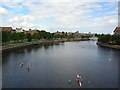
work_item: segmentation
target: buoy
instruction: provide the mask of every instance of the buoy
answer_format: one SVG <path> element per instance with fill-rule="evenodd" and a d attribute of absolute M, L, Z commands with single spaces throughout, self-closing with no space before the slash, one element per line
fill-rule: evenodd
<path fill-rule="evenodd" d="M 111 60 L 110 57 L 109 60 Z"/>
<path fill-rule="evenodd" d="M 90 79 L 88 82 L 91 83 Z"/>
<path fill-rule="evenodd" d="M 71 81 L 71 80 L 68 81 L 70 85 Z"/>

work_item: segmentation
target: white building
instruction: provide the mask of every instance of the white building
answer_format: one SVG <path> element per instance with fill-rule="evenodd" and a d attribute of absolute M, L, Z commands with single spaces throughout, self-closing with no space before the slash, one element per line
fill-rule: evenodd
<path fill-rule="evenodd" d="M 24 29 L 21 28 L 17 28 L 15 29 L 17 33 L 18 32 L 21 33 L 19 32 L 24 32 Z"/>

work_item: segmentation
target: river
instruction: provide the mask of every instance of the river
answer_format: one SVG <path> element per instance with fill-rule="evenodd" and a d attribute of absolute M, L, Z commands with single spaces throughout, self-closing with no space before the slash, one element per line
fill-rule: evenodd
<path fill-rule="evenodd" d="M 108 48 L 103 48 L 96 45 L 96 41 L 78 41 L 74 42 L 67 42 L 57 45 L 44 45 L 38 46 L 38 45 L 26 48 L 24 48 L 3 52 L 2 59 L 2 84 L 3 88 L 79 88 L 79 87 L 76 81 L 76 74 L 77 74 L 81 75 L 82 79 L 81 78 L 83 88 L 117 88 L 118 86 L 118 56 L 120 55 L 120 51 Z M 24 63 L 23 67 L 19 67 L 19 62 L 23 62 Z M 29 72 L 27 70 L 28 65 L 31 68 Z M 69 80 L 71 80 L 71 83 L 68 83 Z"/>

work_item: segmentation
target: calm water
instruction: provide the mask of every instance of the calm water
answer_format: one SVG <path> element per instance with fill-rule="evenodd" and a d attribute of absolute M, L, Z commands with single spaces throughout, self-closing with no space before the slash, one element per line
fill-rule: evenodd
<path fill-rule="evenodd" d="M 3 53 L 2 61 L 3 69 L 3 88 L 54 88 L 77 88 L 79 87 L 76 82 L 75 77 L 76 74 L 80 74 L 82 78 L 82 84 L 84 88 L 117 88 L 118 86 L 118 57 L 120 53 L 120 51 L 115 50 L 107 48 L 104 48 L 97 46 L 95 41 L 82 41 L 78 42 L 65 42 L 64 44 L 56 45 L 35 46 L 16 50 L 17 51 L 11 51 Z M 23 61 L 24 63 L 23 67 L 19 67 L 18 63 L 20 62 Z M 26 69 L 29 65 L 31 67 L 31 71 L 29 72 L 28 73 Z M 68 82 L 68 80 L 72 81 L 70 85 Z"/>

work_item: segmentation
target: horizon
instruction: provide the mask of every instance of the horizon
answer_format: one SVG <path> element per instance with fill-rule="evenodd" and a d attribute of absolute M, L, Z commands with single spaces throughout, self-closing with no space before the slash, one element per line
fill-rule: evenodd
<path fill-rule="evenodd" d="M 0 2 L 0 14 L 2 21 L 0 24 L 2 26 L 9 26 L 13 28 L 21 27 L 22 28 L 27 30 L 28 29 L 37 29 L 42 30 L 40 29 L 50 32 L 56 32 L 58 31 L 63 32 L 61 31 L 68 32 L 74 32 L 78 31 L 81 33 L 91 32 L 92 33 L 97 33 L 112 34 L 114 29 L 118 26 L 118 0 L 110 0 L 111 2 L 108 1 L 104 2 L 103 2 L 99 0 L 91 0 L 91 2 L 84 2 L 77 0 L 78 1 L 68 0 L 67 1 L 61 0 L 49 0 L 45 1 L 41 0 L 37 1 L 29 1 L 21 0 L 14 2 L 16 1 L 10 0 L 6 0 L 8 1 L 4 1 Z"/>
<path fill-rule="evenodd" d="M 59 31 L 55 31 L 51 32 L 53 31 L 49 31 L 41 29 L 41 30 L 36 28 L 32 29 L 31 28 L 27 29 L 22 28 L 24 31 L 35 30 L 48 32 L 52 33 L 61 32 L 68 33 L 72 33 L 79 32 L 81 34 L 90 34 L 88 33 L 93 34 L 112 34 L 110 35 L 114 34 L 113 31 L 114 31 L 113 29 L 112 33 L 99 33 L 93 32 L 95 33 L 90 32 L 86 32 L 74 31 L 61 31 L 63 30 Z M 20 28 L 21 27 L 12 28 L 11 26 L 12 30 L 16 30 L 16 28 Z M 6 26 L 4 27 L 8 27 L 10 26 Z M 0 26 L 1 28 L 3 27 L 1 26 Z"/>

